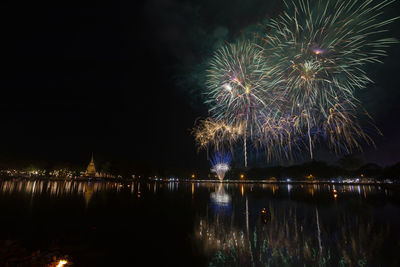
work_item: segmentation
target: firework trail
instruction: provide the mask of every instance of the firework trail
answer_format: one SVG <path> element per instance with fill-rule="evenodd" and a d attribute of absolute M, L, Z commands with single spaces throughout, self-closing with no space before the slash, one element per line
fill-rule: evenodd
<path fill-rule="evenodd" d="M 276 101 L 273 97 L 273 88 L 279 86 L 279 81 L 271 80 L 272 73 L 276 70 L 266 63 L 263 49 L 248 41 L 241 41 L 234 44 L 230 44 L 223 47 L 216 52 L 210 62 L 207 72 L 207 103 L 210 107 L 211 116 L 217 121 L 224 121 L 230 125 L 241 125 L 243 132 L 243 140 L 245 163 L 247 168 L 247 139 L 251 140 L 262 132 L 262 123 L 275 106 Z"/>
<path fill-rule="evenodd" d="M 207 153 L 212 146 L 215 151 L 219 151 L 222 152 L 229 149 L 232 150 L 235 143 L 240 139 L 243 134 L 243 129 L 241 125 L 229 125 L 222 121 L 218 122 L 211 118 L 206 118 L 206 119 L 198 121 L 194 128 L 193 127 L 192 133 L 195 139 L 196 145 L 199 149 L 206 149 Z"/>
<path fill-rule="evenodd" d="M 261 39 L 247 40 L 229 44 L 216 51 L 209 63 L 206 78 L 206 103 L 209 107 L 210 118 L 200 122 L 193 131 L 198 148 L 208 148 L 212 146 L 218 151 L 227 146 L 231 148 L 241 139 L 243 142 L 245 167 L 247 167 L 247 142 L 249 141 L 259 149 L 266 149 L 268 161 L 274 158 L 281 158 L 291 159 L 293 150 L 308 149 L 312 159 L 314 146 L 321 141 L 327 142 L 329 148 L 336 153 L 349 152 L 362 149 L 362 143 L 375 144 L 362 127 L 358 117 L 361 104 L 355 96 L 356 90 L 362 89 L 372 82 L 365 70 L 367 64 L 379 63 L 386 54 L 386 48 L 398 41 L 385 37 L 387 26 L 398 18 L 382 19 L 383 10 L 396 0 L 384 0 L 377 3 L 372 0 L 314 0 L 284 1 L 285 11 L 266 25 L 266 33 Z"/>
<path fill-rule="evenodd" d="M 262 133 L 256 140 L 256 145 L 259 150 L 265 150 L 267 157 L 268 162 L 273 159 L 292 159 L 292 150 L 301 148 L 301 140 L 299 139 L 295 130 L 296 124 L 298 122 L 296 116 L 286 116 L 288 117 L 274 118 L 267 118 L 262 127 Z"/>
<path fill-rule="evenodd" d="M 372 141 L 362 130 L 357 123 L 356 116 L 356 110 L 360 104 L 354 95 L 355 90 L 364 88 L 371 80 L 364 70 L 366 64 L 380 62 L 380 58 L 386 55 L 385 48 L 397 41 L 392 38 L 382 38 L 381 34 L 386 31 L 385 27 L 397 18 L 381 20 L 382 9 L 395 1 L 385 0 L 376 5 L 373 0 L 361 1 L 357 0 L 315 1 L 300 0 L 291 2 L 285 1 L 286 11 L 267 25 L 269 33 L 264 36 L 264 46 L 270 56 L 269 60 L 275 63 L 277 67 L 281 72 L 279 77 L 283 77 L 285 84 L 284 90 L 276 93 L 283 93 L 282 97 L 287 100 L 287 113 L 299 116 L 299 129 L 303 131 L 303 135 L 307 135 L 311 158 L 313 147 L 313 133 L 324 131 L 323 135 L 333 136 L 347 147 L 361 149 L 355 137 L 361 138 L 368 142 Z"/>

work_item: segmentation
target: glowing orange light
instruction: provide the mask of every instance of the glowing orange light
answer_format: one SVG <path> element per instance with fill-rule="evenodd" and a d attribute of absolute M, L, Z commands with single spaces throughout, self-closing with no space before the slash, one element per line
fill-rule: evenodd
<path fill-rule="evenodd" d="M 57 266 L 55 267 L 61 267 L 68 263 L 66 260 L 60 260 Z"/>
<path fill-rule="evenodd" d="M 241 174 L 240 177 L 242 179 L 244 179 L 244 174 Z"/>
<path fill-rule="evenodd" d="M 195 174 L 192 174 L 191 177 L 194 178 L 195 178 Z"/>
<path fill-rule="evenodd" d="M 305 177 L 308 179 L 314 179 L 315 177 L 311 174 L 308 176 Z"/>
<path fill-rule="evenodd" d="M 267 213 L 266 208 L 263 208 L 261 211 L 262 214 L 266 214 Z"/>

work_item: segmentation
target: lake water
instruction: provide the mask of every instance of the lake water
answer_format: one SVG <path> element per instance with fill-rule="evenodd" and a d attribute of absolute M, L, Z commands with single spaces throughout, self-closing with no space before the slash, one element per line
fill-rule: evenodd
<path fill-rule="evenodd" d="M 0 211 L 1 217 L 0 240 L 16 240 L 29 251 L 50 249 L 56 247 L 71 258 L 75 266 L 171 266 L 232 266 L 400 266 L 400 192 L 373 185 L 348 186 L 320 185 L 261 184 L 176 183 L 139 183 L 3 180 L 0 184 Z"/>

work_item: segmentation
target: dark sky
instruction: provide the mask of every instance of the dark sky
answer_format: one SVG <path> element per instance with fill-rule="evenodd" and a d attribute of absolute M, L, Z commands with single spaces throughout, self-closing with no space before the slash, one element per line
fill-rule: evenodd
<path fill-rule="evenodd" d="M 207 116 L 207 109 L 201 105 L 198 85 L 193 77 L 196 67 L 207 58 L 218 43 L 233 40 L 243 34 L 243 30 L 280 11 L 279 1 L 218 1 L 205 0 L 191 1 L 168 0 L 90 2 L 84 1 L 44 1 L 12 2 L 2 8 L 2 62 L 0 114 L 0 154 L 4 157 L 87 161 L 92 151 L 101 159 L 125 159 L 145 161 L 155 166 L 165 166 L 174 165 L 187 167 L 208 166 L 204 153 L 197 154 L 189 131 L 196 118 Z M 365 107 L 374 117 L 384 136 L 376 139 L 377 149 L 366 148 L 366 160 L 386 165 L 400 161 L 399 91 L 399 44 L 391 48 L 384 64 L 375 66 L 371 71 L 376 83 L 361 94 Z M 398 21 L 391 26 L 391 36 L 400 38 Z M 388 16 L 398 16 L 399 3 L 395 3 Z"/>

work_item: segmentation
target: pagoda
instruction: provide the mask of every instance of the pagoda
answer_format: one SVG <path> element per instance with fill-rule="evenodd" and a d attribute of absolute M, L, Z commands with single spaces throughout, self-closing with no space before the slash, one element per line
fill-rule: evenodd
<path fill-rule="evenodd" d="M 85 175 L 89 177 L 95 177 L 96 175 L 96 170 L 93 157 L 93 152 L 92 155 L 91 160 L 87 168 Z"/>

